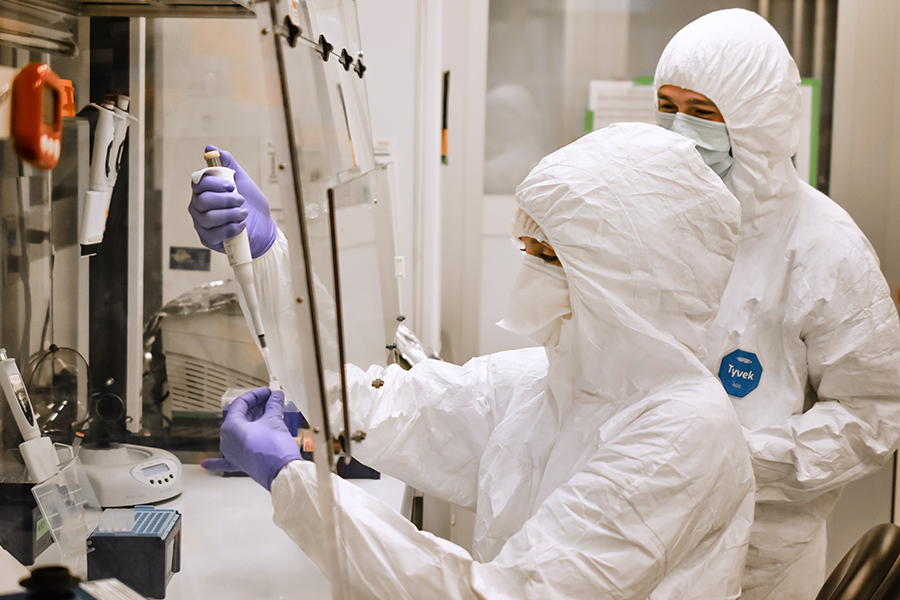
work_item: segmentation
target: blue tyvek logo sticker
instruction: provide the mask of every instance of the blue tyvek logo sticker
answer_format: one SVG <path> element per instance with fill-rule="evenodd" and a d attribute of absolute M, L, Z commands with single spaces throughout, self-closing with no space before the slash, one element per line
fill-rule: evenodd
<path fill-rule="evenodd" d="M 758 357 L 752 353 L 737 349 L 724 356 L 721 361 L 718 376 L 729 396 L 742 398 L 756 389 L 759 384 L 763 369 Z"/>

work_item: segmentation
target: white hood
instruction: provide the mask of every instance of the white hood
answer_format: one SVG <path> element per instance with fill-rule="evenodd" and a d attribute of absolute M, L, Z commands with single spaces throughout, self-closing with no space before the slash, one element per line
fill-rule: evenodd
<path fill-rule="evenodd" d="M 541 228 L 560 259 L 568 279 L 573 313 L 568 340 L 561 341 L 555 352 L 570 352 L 579 357 L 583 379 L 602 394 L 622 399 L 625 388 L 643 395 L 676 374 L 684 375 L 685 357 L 703 359 L 702 339 L 716 313 L 733 265 L 739 221 L 739 204 L 686 138 L 655 126 L 627 122 L 588 135 L 545 158 L 519 187 L 516 194 L 521 207 Z M 606 157 L 600 167 L 594 156 Z"/>
<path fill-rule="evenodd" d="M 742 240 L 769 226 L 765 216 L 778 208 L 766 203 L 775 198 L 788 196 L 799 189 L 799 179 L 791 160 L 799 145 L 799 123 L 801 111 L 800 77 L 796 65 L 779 35 L 766 20 L 755 13 L 741 9 L 730 9 L 711 13 L 692 22 L 676 34 L 665 48 L 658 64 L 654 80 L 657 90 L 664 85 L 672 85 L 703 94 L 715 103 L 724 117 L 731 139 L 735 165 L 724 181 L 742 204 Z"/>

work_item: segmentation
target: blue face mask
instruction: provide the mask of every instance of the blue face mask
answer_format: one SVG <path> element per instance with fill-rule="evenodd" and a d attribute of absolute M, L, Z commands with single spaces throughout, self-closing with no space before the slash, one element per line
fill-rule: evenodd
<path fill-rule="evenodd" d="M 687 115 L 683 113 L 670 113 L 657 111 L 657 122 L 659 126 L 693 140 L 704 162 L 722 178 L 727 175 L 734 163 L 734 159 L 730 154 L 731 146 L 729 133 L 725 124 L 710 121 Z"/>

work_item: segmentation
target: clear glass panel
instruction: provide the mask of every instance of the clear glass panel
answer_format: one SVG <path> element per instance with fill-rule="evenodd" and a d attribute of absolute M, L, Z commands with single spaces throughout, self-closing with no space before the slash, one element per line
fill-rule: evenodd
<path fill-rule="evenodd" d="M 391 207 L 386 166 L 380 166 L 365 175 L 335 187 L 333 191 L 336 213 L 337 235 L 344 327 L 346 332 L 345 361 L 366 368 L 371 364 L 385 364 L 387 345 L 393 342 L 398 322 L 398 290 L 394 271 L 393 238 L 391 223 Z"/>
<path fill-rule="evenodd" d="M 393 266 L 394 261 L 391 206 L 386 166 L 380 166 L 373 171 L 330 189 L 324 215 L 317 205 L 307 204 L 307 228 L 311 240 L 328 235 L 333 248 L 337 248 L 341 314 L 337 314 L 334 300 L 325 291 L 333 288 L 334 275 L 327 279 L 319 276 L 328 267 L 334 268 L 334 263 L 322 266 L 323 252 L 313 253 L 316 278 L 321 330 L 331 335 L 340 335 L 336 319 L 341 318 L 343 338 L 343 362 L 366 368 L 373 364 L 384 365 L 389 355 L 388 351 L 393 344 L 399 320 L 399 292 Z M 324 352 L 326 370 L 338 374 L 336 358 L 333 351 Z M 343 413 L 334 413 L 331 418 L 332 423 L 343 423 Z M 332 389 L 332 406 L 336 406 L 340 390 Z M 332 206 L 335 219 L 329 219 Z"/>
<path fill-rule="evenodd" d="M 393 273 L 393 235 L 389 217 L 390 205 L 385 178 L 381 169 L 375 169 L 367 104 L 354 6 L 343 2 L 311 2 L 301 5 L 302 36 L 294 47 L 278 40 L 283 69 L 278 72 L 278 80 L 290 101 L 288 117 L 293 125 L 288 142 L 296 140 L 298 156 L 295 163 L 302 196 L 302 213 L 311 283 L 318 310 L 320 355 L 327 371 L 339 371 L 335 330 L 331 325 L 335 294 L 332 237 L 327 209 L 329 190 L 335 196 L 339 226 L 354 229 L 347 257 L 341 252 L 342 279 L 350 288 L 343 298 L 358 298 L 357 290 L 366 287 L 366 297 L 381 299 L 382 293 L 371 285 L 372 265 L 361 259 L 375 257 L 354 251 L 363 242 L 355 239 L 363 228 L 379 225 L 379 231 L 370 231 L 365 237 L 378 242 L 382 262 L 373 266 Z M 394 336 L 381 325 L 387 320 L 396 323 L 397 312 L 396 280 L 386 284 L 391 290 L 391 305 L 380 302 L 361 311 L 356 305 L 345 311 L 345 338 L 348 343 L 348 360 L 383 364 L 386 356 L 385 346 Z M 286 223 L 294 257 L 300 254 L 301 231 L 290 231 L 291 222 Z M 367 221 L 357 210 L 374 205 L 379 196 L 383 204 L 378 210 L 371 210 Z M 334 48 L 324 57 L 320 36 Z M 305 272 L 295 269 L 295 280 L 306 276 Z M 376 276 L 378 288 L 385 289 L 380 274 Z M 282 179 L 282 196 L 291 195 L 291 190 L 286 190 Z M 366 320 L 376 318 L 376 326 Z M 270 87 L 274 76 L 270 71 Z"/>
<path fill-rule="evenodd" d="M 334 47 L 328 62 L 342 60 L 342 51 L 346 49 L 346 56 L 354 62 L 347 68 L 336 68 L 328 66 L 324 69 L 331 110 L 334 121 L 333 126 L 340 140 L 346 140 L 338 144 L 341 154 L 342 171 L 348 169 L 357 172 L 366 172 L 375 167 L 365 82 L 365 78 L 360 76 L 360 71 L 365 72 L 365 59 L 361 48 L 354 0 L 320 0 L 304 3 L 307 14 L 308 31 L 316 32 L 310 41 L 318 42 L 320 34 Z"/>
<path fill-rule="evenodd" d="M 258 28 L 254 19 L 164 19 L 147 20 L 147 47 L 146 222 L 150 228 L 144 243 L 145 295 L 144 315 L 148 324 L 147 339 L 152 362 L 144 387 L 144 433 L 186 447 L 215 452 L 222 394 L 230 387 L 251 388 L 268 384 L 267 370 L 238 304 L 234 276 L 225 256 L 202 247 L 186 210 L 190 197 L 190 174 L 207 166 L 202 156 L 208 143 L 229 152 L 269 199 L 276 222 L 282 219 L 280 190 L 272 172 L 277 169 L 272 148 L 270 102 L 266 93 Z"/>
<path fill-rule="evenodd" d="M 0 179 L 0 225 L 3 234 L 2 255 L 2 294 L 0 304 L 3 309 L 0 321 L 0 347 L 5 348 L 8 356 L 15 359 L 21 373 L 56 339 L 54 326 L 57 311 L 63 320 L 78 301 L 54 303 L 55 271 L 52 267 L 54 258 L 54 246 L 51 242 L 54 232 L 52 214 L 55 207 L 51 202 L 51 179 L 48 172 L 35 169 L 16 160 L 10 143 L 8 139 L 2 143 L 3 170 Z M 17 448 L 19 437 L 16 427 L 3 427 L 2 450 Z M 2 423 L 9 423 L 13 417 L 4 397 L 0 412 Z M 59 210 L 64 212 L 72 198 L 60 192 Z M 66 253 L 64 240 L 56 239 L 62 253 Z"/>

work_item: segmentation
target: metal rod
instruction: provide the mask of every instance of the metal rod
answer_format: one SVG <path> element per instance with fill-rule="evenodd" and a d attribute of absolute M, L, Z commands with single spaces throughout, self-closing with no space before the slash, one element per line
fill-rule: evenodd
<path fill-rule="evenodd" d="M 334 283 L 337 342 L 339 358 L 341 387 L 341 398 L 343 413 L 344 430 L 341 440 L 342 452 L 345 458 L 345 464 L 350 462 L 352 458 L 351 449 L 351 437 L 346 375 L 345 367 L 346 362 L 344 344 L 344 336 L 339 263 L 335 204 L 333 188 L 329 188 L 327 192 L 331 241 L 333 274 Z"/>
<path fill-rule="evenodd" d="M 126 392 L 125 399 L 127 415 L 126 426 L 131 433 L 141 432 L 143 407 L 141 389 L 143 374 L 143 313 L 144 307 L 143 284 L 144 280 L 145 212 L 145 168 L 144 155 L 146 144 L 146 62 L 147 48 L 146 19 L 142 17 L 129 19 L 130 67 L 129 95 L 130 99 L 130 112 L 137 120 L 129 126 L 128 141 L 129 162 L 128 167 L 128 256 L 127 313 L 129 317 L 126 332 L 126 345 L 128 352 L 126 363 Z"/>
<path fill-rule="evenodd" d="M 799 70 L 803 73 L 804 69 L 803 23 L 804 19 L 804 8 L 805 0 L 794 0 L 792 47 L 792 53 Z"/>
<path fill-rule="evenodd" d="M 770 0 L 759 0 L 758 12 L 764 19 L 769 20 L 770 4 Z"/>
<path fill-rule="evenodd" d="M 825 39 L 826 17 L 826 0 L 816 0 L 815 11 L 815 20 L 813 46 L 813 69 L 812 73 L 813 77 L 821 79 L 824 77 L 825 61 Z"/>
<path fill-rule="evenodd" d="M 21 340 L 17 355 L 21 358 L 23 364 L 27 364 L 31 355 L 31 348 L 30 350 L 33 302 L 30 278 L 31 262 L 29 255 L 26 231 L 27 221 L 24 207 L 31 205 L 30 195 L 31 187 L 30 178 L 31 168 L 19 158 L 19 175 L 16 180 L 17 188 L 17 204 L 18 212 L 17 217 L 18 227 L 17 238 L 20 243 L 20 252 L 18 264 L 19 270 L 19 277 L 22 282 L 24 315 L 21 321 L 23 324 Z"/>

